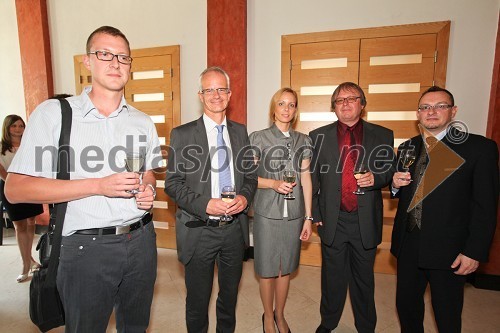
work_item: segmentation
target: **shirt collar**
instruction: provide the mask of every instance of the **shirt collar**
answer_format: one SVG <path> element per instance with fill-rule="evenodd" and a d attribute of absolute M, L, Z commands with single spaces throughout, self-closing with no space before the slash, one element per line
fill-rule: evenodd
<path fill-rule="evenodd" d="M 435 138 L 439 140 L 440 141 L 446 136 L 448 129 L 447 127 L 446 129 L 442 131 L 436 135 L 435 134 Z"/>
<path fill-rule="evenodd" d="M 218 124 L 204 113 L 203 116 L 203 120 L 207 134 L 213 130 L 217 128 L 215 127 L 219 125 L 220 124 Z M 227 128 L 227 120 L 225 116 L 224 119 L 220 125 L 223 125 Z"/>
<path fill-rule="evenodd" d="M 281 138 L 285 139 L 288 138 L 276 125 L 276 123 L 273 123 L 271 126 L 271 131 L 277 138 Z M 292 129 L 291 125 L 288 131 L 288 132 L 291 138 L 294 132 L 293 127 Z"/>
<path fill-rule="evenodd" d="M 355 130 L 360 126 L 362 122 L 360 118 L 354 125 L 349 127 L 349 126 L 342 122 L 338 121 L 338 128 L 340 129 L 341 133 L 345 133 L 345 131 L 349 128 L 353 128 L 351 129 Z"/>
<path fill-rule="evenodd" d="M 440 141 L 445 137 L 447 133 L 450 128 L 451 127 L 447 127 L 447 128 L 435 135 L 430 134 L 429 132 L 425 132 L 424 137 L 424 142 L 426 137 L 434 136 L 438 141 Z"/>
<path fill-rule="evenodd" d="M 92 90 L 92 86 L 87 86 L 89 87 L 85 87 L 80 96 L 81 106 L 81 114 L 83 118 L 84 118 L 91 114 L 98 118 L 107 118 L 99 113 L 89 96 L 90 91 Z M 121 101 L 117 109 L 107 117 L 110 118 L 117 117 L 123 110 L 129 111 L 129 107 L 123 95 L 122 96 Z"/>

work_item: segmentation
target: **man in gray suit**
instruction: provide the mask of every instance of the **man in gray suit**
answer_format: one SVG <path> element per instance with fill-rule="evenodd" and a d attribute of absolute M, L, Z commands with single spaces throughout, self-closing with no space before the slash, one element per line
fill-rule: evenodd
<path fill-rule="evenodd" d="M 322 294 L 320 310 L 322 321 L 316 332 L 321 333 L 330 332 L 337 327 L 343 311 L 348 287 L 358 332 L 374 332 L 376 324 L 376 313 L 374 299 L 374 281 L 373 268 L 377 245 L 381 242 L 382 232 L 383 207 L 381 189 L 390 183 L 393 172 L 393 132 L 386 128 L 368 123 L 360 118 L 366 104 L 366 99 L 363 91 L 356 83 L 346 82 L 339 85 L 334 92 L 331 99 L 331 110 L 336 114 L 338 121 L 310 132 L 315 148 L 312 161 L 313 199 L 313 217 L 321 238 L 322 258 L 322 275 L 321 284 Z M 363 173 L 356 181 L 353 171 L 361 161 L 365 164 Z M 355 194 L 358 185 L 364 193 Z"/>
<path fill-rule="evenodd" d="M 231 95 L 229 75 L 220 67 L 209 67 L 200 74 L 198 96 L 204 107 L 204 115 L 197 120 L 180 126 L 172 130 L 165 187 L 165 191 L 179 206 L 176 215 L 176 232 L 178 257 L 185 267 L 185 281 L 187 290 L 186 305 L 186 319 L 188 332 L 197 333 L 208 331 L 208 308 L 212 289 L 215 261 L 218 267 L 219 294 L 216 305 L 217 321 L 216 332 L 235 332 L 235 309 L 245 247 L 249 242 L 249 236 L 247 210 L 257 186 L 257 180 L 246 128 L 242 125 L 226 119 L 226 111 Z M 236 195 L 234 200 L 228 203 L 221 200 L 221 189 L 222 185 L 235 185 Z M 226 214 L 232 216 L 233 220 L 227 221 L 220 218 Z"/>

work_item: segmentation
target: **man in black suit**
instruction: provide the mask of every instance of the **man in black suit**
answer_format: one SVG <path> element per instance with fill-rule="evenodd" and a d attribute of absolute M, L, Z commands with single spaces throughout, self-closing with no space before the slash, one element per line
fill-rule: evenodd
<path fill-rule="evenodd" d="M 480 262 L 486 261 L 495 229 L 499 189 L 498 150 L 496 143 L 481 136 L 463 132 L 450 125 L 457 111 L 452 94 L 447 90 L 434 86 L 425 91 L 420 99 L 417 114 L 422 134 L 412 138 L 398 147 L 398 155 L 408 149 L 414 149 L 416 157 L 408 172 L 395 172 L 392 184 L 392 194 L 400 198 L 393 230 L 391 252 L 398 260 L 396 304 L 402 332 L 423 332 L 424 306 L 423 298 L 426 287 L 430 284 L 433 309 L 439 332 L 461 332 L 461 315 L 463 304 L 463 293 L 466 276 L 476 270 Z"/>
<path fill-rule="evenodd" d="M 331 108 L 339 120 L 309 133 L 315 146 L 312 162 L 313 190 L 313 217 L 321 239 L 322 258 L 321 301 L 321 325 L 316 329 L 318 333 L 329 332 L 337 327 L 343 312 L 348 286 L 353 307 L 356 329 L 360 332 L 374 332 L 376 324 L 376 314 L 374 298 L 374 279 L 373 268 L 377 245 L 382 241 L 382 230 L 383 208 L 381 189 L 391 182 L 393 171 L 393 132 L 386 128 L 368 123 L 360 118 L 366 104 L 366 99 L 363 91 L 357 84 L 346 82 L 339 85 L 334 92 L 331 99 Z M 355 180 L 353 170 L 356 162 L 364 162 L 367 168 L 365 173 Z M 355 195 L 356 184 L 364 190 L 364 194 Z"/>
<path fill-rule="evenodd" d="M 218 267 L 219 294 L 216 305 L 217 321 L 217 332 L 234 332 L 236 323 L 235 316 L 238 288 L 242 272 L 242 264 L 245 247 L 249 242 L 249 235 L 247 211 L 257 186 L 257 176 L 253 171 L 254 165 L 246 129 L 243 125 L 227 120 L 226 111 L 231 95 L 229 75 L 219 67 L 208 67 L 200 76 L 198 94 L 204 108 L 204 115 L 197 120 L 178 127 L 172 130 L 165 187 L 165 191 L 179 206 L 176 215 L 176 233 L 178 257 L 185 267 L 185 281 L 187 290 L 186 305 L 186 319 L 188 332 L 197 333 L 208 331 L 208 308 L 212 289 L 215 261 Z M 221 199 L 221 188 L 225 185 L 235 185 L 236 198 L 228 204 Z M 221 218 L 226 213 L 234 218 L 228 222 Z"/>

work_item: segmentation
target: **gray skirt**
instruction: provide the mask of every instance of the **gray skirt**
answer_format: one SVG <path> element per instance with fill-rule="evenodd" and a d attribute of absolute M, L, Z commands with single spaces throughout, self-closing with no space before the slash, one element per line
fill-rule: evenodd
<path fill-rule="evenodd" d="M 280 270 L 282 275 L 290 274 L 297 269 L 299 264 L 301 244 L 300 235 L 303 225 L 303 218 L 289 220 L 288 218 L 278 219 L 271 219 L 255 214 L 253 228 L 254 254 L 254 269 L 257 274 L 262 277 L 275 277 L 279 276 Z"/>

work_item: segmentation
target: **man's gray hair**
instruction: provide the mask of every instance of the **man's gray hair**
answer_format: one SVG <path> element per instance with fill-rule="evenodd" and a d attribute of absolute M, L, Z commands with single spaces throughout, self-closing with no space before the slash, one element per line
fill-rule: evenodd
<path fill-rule="evenodd" d="M 216 72 L 221 74 L 225 76 L 226 78 L 227 84 L 227 88 L 231 89 L 230 88 L 230 80 L 229 76 L 226 71 L 225 71 L 221 68 L 217 66 L 213 66 L 206 68 L 201 74 L 200 73 L 198 85 L 199 83 L 199 91 L 200 93 L 203 89 L 202 84 L 202 82 L 201 82 L 204 75 L 210 72 Z M 221 87 L 216 87 L 219 88 Z"/>

